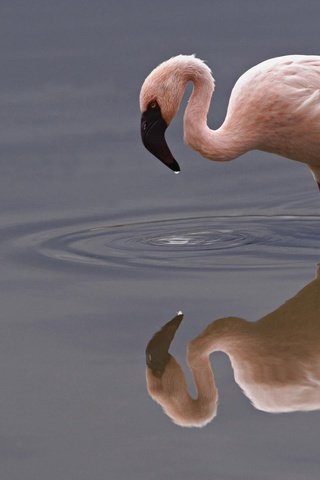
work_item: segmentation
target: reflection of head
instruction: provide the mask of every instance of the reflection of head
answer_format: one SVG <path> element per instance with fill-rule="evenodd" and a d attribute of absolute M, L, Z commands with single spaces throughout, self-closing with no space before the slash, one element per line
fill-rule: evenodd
<path fill-rule="evenodd" d="M 184 375 L 180 366 L 174 358 L 168 352 L 170 345 L 179 326 L 183 318 L 182 312 L 178 312 L 176 316 L 161 328 L 152 338 L 149 342 L 146 349 L 146 357 L 147 369 L 146 374 L 147 386 L 150 396 L 163 407 L 166 414 L 177 424 L 183 426 L 203 426 L 211 420 L 216 415 L 216 390 L 208 358 L 206 364 L 202 366 L 198 373 L 194 372 L 194 382 L 198 389 L 198 396 L 195 400 L 189 395 Z M 202 382 L 202 378 L 205 378 L 205 383 Z"/>
<path fill-rule="evenodd" d="M 166 414 L 176 423 L 182 426 L 202 426 L 212 420 L 216 414 L 218 395 L 209 359 L 210 354 L 216 351 L 224 351 L 229 357 L 233 368 L 235 380 L 256 408 L 268 412 L 282 412 L 320 410 L 320 282 L 318 277 L 280 307 L 255 323 L 251 323 L 236 317 L 223 318 L 213 322 L 198 336 L 187 345 L 187 359 L 197 391 L 197 398 L 193 399 L 188 392 L 186 381 L 181 367 L 167 351 L 174 336 L 166 346 L 167 360 L 160 375 L 156 375 L 149 364 L 146 374 L 148 390 L 152 398 L 162 406 Z M 161 331 L 166 331 L 166 325 Z"/>

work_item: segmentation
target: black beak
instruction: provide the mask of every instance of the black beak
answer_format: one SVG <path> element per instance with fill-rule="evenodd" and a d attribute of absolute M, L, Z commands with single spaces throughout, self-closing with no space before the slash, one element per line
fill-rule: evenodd
<path fill-rule="evenodd" d="M 166 366 L 170 359 L 169 348 L 174 338 L 176 332 L 183 318 L 182 312 L 178 312 L 176 316 L 170 321 L 163 326 L 151 339 L 148 344 L 146 348 L 146 363 L 156 377 L 160 378 L 164 372 Z"/>
<path fill-rule="evenodd" d="M 156 157 L 167 166 L 176 173 L 180 172 L 180 168 L 170 151 L 165 139 L 165 130 L 167 129 L 167 125 L 161 115 L 160 107 L 158 105 L 153 108 L 150 105 L 147 110 L 142 114 L 141 121 L 141 135 L 142 141 L 147 150 L 151 152 Z"/>

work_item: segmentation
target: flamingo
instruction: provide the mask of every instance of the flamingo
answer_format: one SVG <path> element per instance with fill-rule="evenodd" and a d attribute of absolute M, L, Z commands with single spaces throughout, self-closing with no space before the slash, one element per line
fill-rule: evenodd
<path fill-rule="evenodd" d="M 184 141 L 204 157 L 211 160 L 220 161 L 232 160 L 251 150 L 260 150 L 272 153 L 307 164 L 320 189 L 320 56 L 298 55 L 290 55 L 269 59 L 251 68 L 240 77 L 233 88 L 224 122 L 217 130 L 211 130 L 207 124 L 207 116 L 215 84 L 210 68 L 201 60 L 192 55 L 178 55 L 160 64 L 146 78 L 140 91 L 141 133 L 144 146 L 174 172 L 179 173 L 180 167 L 170 151 L 165 139 L 165 132 L 179 108 L 188 81 L 193 82 L 193 90 L 184 114 Z"/>
<path fill-rule="evenodd" d="M 183 370 L 168 350 L 176 332 L 183 318 L 181 311 L 158 332 L 153 337 L 146 347 L 146 381 L 149 394 L 163 409 L 166 414 L 178 425 L 188 427 L 203 427 L 217 415 L 218 392 L 210 362 L 210 354 L 216 351 L 223 351 L 229 356 L 234 373 L 234 377 L 244 393 L 258 410 L 271 413 L 320 410 L 320 277 L 318 268 L 317 277 L 280 307 L 254 323 L 245 320 L 238 317 L 228 317 L 217 320 L 208 325 L 204 331 L 187 345 L 187 360 L 197 392 L 197 397 L 193 399 L 189 393 Z"/>

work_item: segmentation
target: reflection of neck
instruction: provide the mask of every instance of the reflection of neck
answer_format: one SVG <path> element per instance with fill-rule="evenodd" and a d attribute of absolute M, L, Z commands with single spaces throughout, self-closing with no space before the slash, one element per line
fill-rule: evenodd
<path fill-rule="evenodd" d="M 149 369 L 147 369 L 147 382 L 148 390 L 153 399 L 161 405 L 168 416 L 177 424 L 183 426 L 203 426 L 212 420 L 216 414 L 217 406 L 217 392 L 213 374 L 208 357 L 204 357 L 198 356 L 195 360 L 189 359 L 188 363 L 192 373 L 193 379 L 197 392 L 197 398 L 194 399 L 190 396 L 184 374 L 180 366 L 172 355 L 161 379 L 154 377 Z"/>

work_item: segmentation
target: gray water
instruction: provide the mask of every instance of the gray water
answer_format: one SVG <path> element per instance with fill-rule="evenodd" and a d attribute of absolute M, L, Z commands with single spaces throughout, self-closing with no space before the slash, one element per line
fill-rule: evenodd
<path fill-rule="evenodd" d="M 290 53 L 318 54 L 319 50 L 319 1 L 267 2 L 249 0 L 150 2 L 144 1 L 2 1 L 0 7 L 1 40 L 0 111 L 1 186 L 0 191 L 1 266 L 0 471 L 1 480 L 130 479 L 248 479 L 307 480 L 319 477 L 319 412 L 274 414 L 257 411 L 235 383 L 229 360 L 222 352 L 212 356 L 220 398 L 217 418 L 203 429 L 184 429 L 173 424 L 146 393 L 144 348 L 154 332 L 180 308 L 186 314 L 172 349 L 183 364 L 186 343 L 216 318 L 234 315 L 254 321 L 279 307 L 313 279 L 320 259 L 319 245 L 320 195 L 306 166 L 255 151 L 225 165 L 205 161 L 185 146 L 182 140 L 182 110 L 168 130 L 167 140 L 183 171 L 177 177 L 144 150 L 140 142 L 138 98 L 142 80 L 157 63 L 179 53 L 195 53 L 210 64 L 218 85 L 208 121 L 214 129 L 223 121 L 231 88 L 238 76 L 251 66 L 267 58 Z"/>

